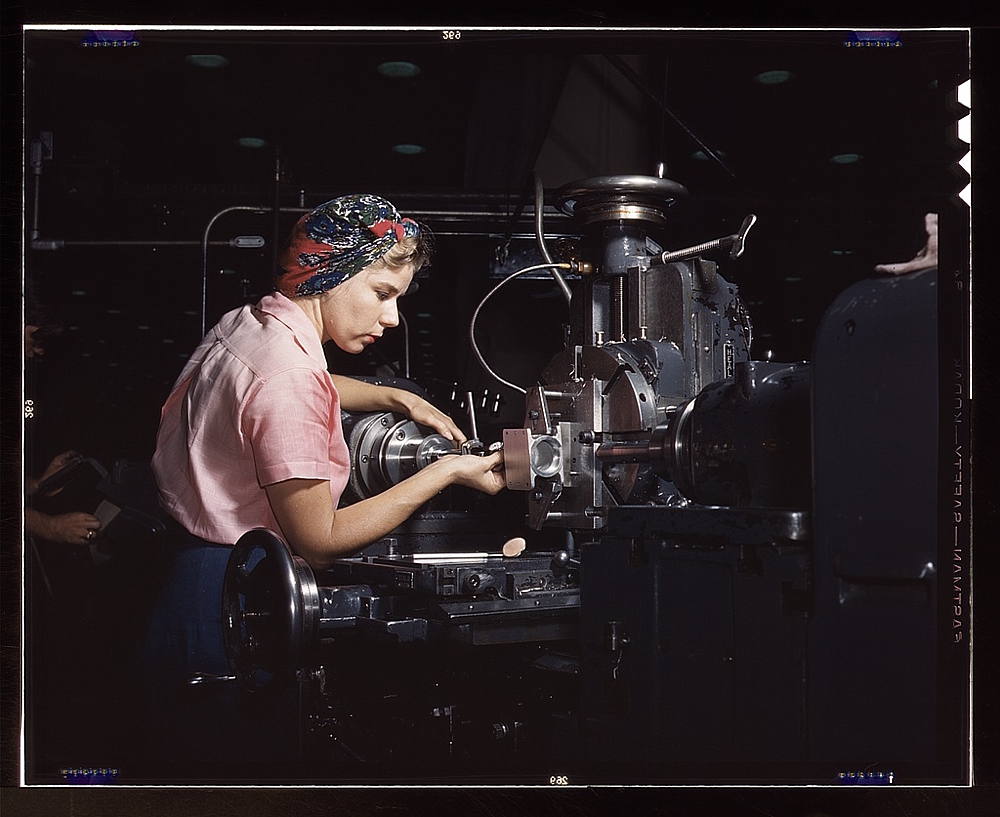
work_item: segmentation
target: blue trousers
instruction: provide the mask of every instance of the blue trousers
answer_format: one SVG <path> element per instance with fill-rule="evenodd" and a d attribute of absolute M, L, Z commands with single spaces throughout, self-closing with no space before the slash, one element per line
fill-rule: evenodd
<path fill-rule="evenodd" d="M 164 585 L 151 615 L 145 640 L 140 648 L 138 684 L 141 717 L 145 719 L 149 738 L 146 760 L 166 772 L 181 765 L 189 770 L 208 764 L 238 768 L 243 764 L 285 764 L 297 760 L 300 727 L 297 689 L 291 687 L 276 697 L 242 692 L 233 681 L 192 684 L 188 681 L 197 674 L 219 676 L 232 675 L 225 652 L 223 629 L 223 579 L 232 548 L 211 544 L 185 533 L 178 533 L 172 546 L 173 553 Z"/>

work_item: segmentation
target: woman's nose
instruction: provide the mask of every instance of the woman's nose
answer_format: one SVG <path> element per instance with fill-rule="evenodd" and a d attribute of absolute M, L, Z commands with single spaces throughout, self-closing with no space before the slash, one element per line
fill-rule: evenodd
<path fill-rule="evenodd" d="M 399 319 L 397 306 L 394 298 L 385 302 L 380 320 L 380 324 L 388 329 L 399 325 Z"/>

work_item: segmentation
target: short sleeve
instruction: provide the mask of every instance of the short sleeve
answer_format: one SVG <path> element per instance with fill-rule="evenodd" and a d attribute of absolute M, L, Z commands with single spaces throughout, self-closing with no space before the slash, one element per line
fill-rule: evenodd
<path fill-rule="evenodd" d="M 343 446 L 339 422 L 339 397 L 327 372 L 304 368 L 291 368 L 265 379 L 246 402 L 241 420 L 241 428 L 252 448 L 258 483 L 263 487 L 292 478 L 331 480 L 334 476 L 331 454 Z"/>

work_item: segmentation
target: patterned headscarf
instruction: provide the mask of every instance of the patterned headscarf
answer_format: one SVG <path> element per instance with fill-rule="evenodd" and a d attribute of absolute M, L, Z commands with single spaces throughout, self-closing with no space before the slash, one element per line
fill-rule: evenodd
<path fill-rule="evenodd" d="M 402 217 L 389 201 L 371 194 L 354 194 L 338 198 L 321 205 L 299 219 L 279 260 L 278 289 L 289 297 L 317 294 L 331 289 L 380 259 L 398 242 L 409 236 L 418 236 L 421 230 L 415 221 Z"/>

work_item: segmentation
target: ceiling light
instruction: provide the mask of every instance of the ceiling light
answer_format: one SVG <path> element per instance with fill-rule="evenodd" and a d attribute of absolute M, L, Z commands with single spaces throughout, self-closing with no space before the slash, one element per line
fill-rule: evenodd
<path fill-rule="evenodd" d="M 259 149 L 267 146 L 268 142 L 264 139 L 259 137 L 242 137 L 237 140 L 237 144 L 241 147 L 253 149 Z"/>
<path fill-rule="evenodd" d="M 185 57 L 185 61 L 189 64 L 197 67 L 210 68 L 223 68 L 229 65 L 229 61 L 225 57 L 215 54 L 193 54 Z"/>
<path fill-rule="evenodd" d="M 709 161 L 709 156 L 704 151 L 700 150 L 692 154 L 692 158 L 698 161 Z M 719 150 L 715 150 L 714 153 L 717 157 L 722 158 L 726 156 L 725 152 Z"/>
<path fill-rule="evenodd" d="M 415 76 L 420 73 L 420 68 L 413 63 L 405 61 L 388 61 L 378 65 L 377 70 L 381 75 L 392 78 L 407 78 Z"/>
<path fill-rule="evenodd" d="M 405 155 L 417 155 L 425 152 L 425 148 L 421 145 L 406 143 L 393 145 L 392 150 L 397 153 Z"/>
<path fill-rule="evenodd" d="M 786 70 L 770 70 L 759 74 L 754 77 L 755 82 L 765 85 L 773 85 L 786 83 L 792 79 L 794 75 L 790 72 Z"/>
<path fill-rule="evenodd" d="M 846 164 L 853 164 L 861 161 L 862 157 L 860 154 L 854 153 L 845 153 L 839 154 L 830 157 L 830 161 L 835 164 L 845 165 Z"/>

